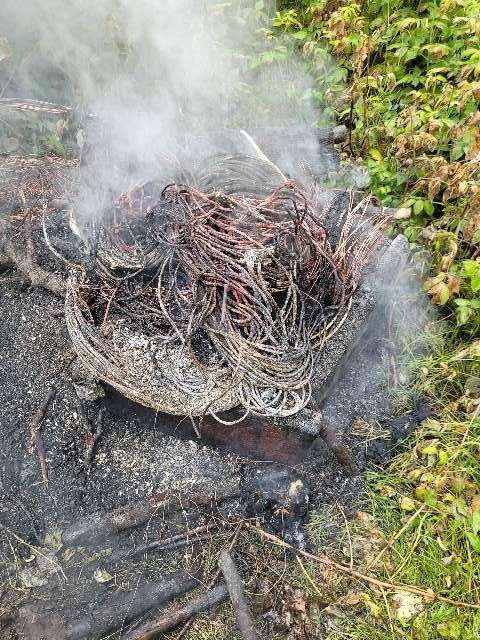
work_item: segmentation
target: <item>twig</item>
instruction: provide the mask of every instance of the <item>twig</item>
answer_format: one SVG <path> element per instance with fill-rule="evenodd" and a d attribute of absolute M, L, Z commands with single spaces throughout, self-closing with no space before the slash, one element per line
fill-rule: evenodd
<path fill-rule="evenodd" d="M 392 640 L 395 640 L 395 634 L 392 619 L 390 607 L 385 591 L 384 587 L 380 587 L 382 595 L 385 605 L 389 624 L 390 632 Z"/>
<path fill-rule="evenodd" d="M 62 540 L 65 545 L 76 546 L 76 545 L 89 546 L 99 543 L 102 539 L 125 530 L 139 527 L 146 524 L 155 516 L 162 516 L 183 509 L 214 506 L 223 500 L 233 497 L 232 493 L 217 497 L 199 495 L 186 498 L 176 497 L 163 497 L 159 500 L 153 501 L 147 500 L 130 504 L 107 513 L 94 514 L 73 523 L 64 529 L 62 536 Z"/>
<path fill-rule="evenodd" d="M 36 263 L 31 237 L 27 237 L 27 248 L 26 255 L 22 255 L 10 240 L 5 240 L 3 246 L 3 251 L 12 264 L 30 280 L 32 286 L 43 288 L 60 297 L 64 297 L 65 293 L 65 287 L 63 281 L 58 275 L 49 272 L 45 270 Z M 29 233 L 28 226 L 26 232 Z"/>
<path fill-rule="evenodd" d="M 340 504 L 336 504 L 341 513 L 345 524 L 345 527 L 348 539 L 349 547 L 349 551 L 350 559 L 349 564 L 350 568 L 353 568 L 353 548 L 349 525 L 345 513 Z"/>
<path fill-rule="evenodd" d="M 265 154 L 258 145 L 248 133 L 244 130 L 240 130 L 241 135 L 243 135 L 251 145 L 254 149 L 258 157 L 259 158 L 270 165 L 279 175 L 283 182 L 287 182 L 287 178 L 282 172 L 277 165 L 274 164 Z"/>
<path fill-rule="evenodd" d="M 228 549 L 223 549 L 220 554 L 219 565 L 225 580 L 233 607 L 234 609 L 238 627 L 244 640 L 258 640 L 258 636 L 255 630 L 253 617 L 245 596 L 243 582 L 231 555 Z"/>
<path fill-rule="evenodd" d="M 182 623 L 193 618 L 203 611 L 208 610 L 227 599 L 228 595 L 228 591 L 224 583 L 208 591 L 197 598 L 189 602 L 184 606 L 163 614 L 159 617 L 145 624 L 123 637 L 122 640 L 151 640 L 159 634 L 165 633 L 178 626 Z"/>
<path fill-rule="evenodd" d="M 320 591 L 315 583 L 311 577 L 308 573 L 299 556 L 300 555 L 296 555 L 295 557 L 302 571 L 306 578 L 313 588 L 317 595 L 323 598 L 324 596 Z"/>
<path fill-rule="evenodd" d="M 0 284 L 19 283 L 25 283 L 26 281 L 25 277 L 23 276 L 12 276 L 10 277 L 1 277 L 0 280 Z"/>
<path fill-rule="evenodd" d="M 87 447 L 84 458 L 84 465 L 87 469 L 91 465 L 96 445 L 101 436 L 103 432 L 103 428 L 102 428 L 104 416 L 106 411 L 104 407 L 102 407 L 99 412 L 96 419 L 95 423 L 95 427 L 93 431 L 87 434 Z"/>
<path fill-rule="evenodd" d="M 156 540 L 144 545 L 138 546 L 126 552 L 110 556 L 103 561 L 110 565 L 117 562 L 131 559 L 139 556 L 151 551 L 164 551 L 172 549 L 177 549 L 187 545 L 202 541 L 211 537 L 206 534 L 211 532 L 212 528 L 216 528 L 216 525 L 208 524 L 196 528 L 161 540 Z"/>
<path fill-rule="evenodd" d="M 375 558 L 368 563 L 366 569 L 368 570 L 372 568 L 392 546 L 409 527 L 419 514 L 424 510 L 425 506 L 423 503 L 411 516 L 403 526 L 396 532 L 394 536 L 389 539 L 387 543 L 376 556 Z"/>
<path fill-rule="evenodd" d="M 48 473 L 45 455 L 45 451 L 41 431 L 41 426 L 50 403 L 56 395 L 56 388 L 53 384 L 32 418 L 30 425 L 30 432 L 31 436 L 30 441 L 30 449 L 36 449 L 41 471 L 43 482 L 48 483 Z"/>
<path fill-rule="evenodd" d="M 412 585 L 400 584 L 396 584 L 378 579 L 368 574 L 362 573 L 359 569 L 350 567 L 333 560 L 327 556 L 320 556 L 301 550 L 296 549 L 291 545 L 280 538 L 263 530 L 259 527 L 250 523 L 246 523 L 247 526 L 265 539 L 278 546 L 289 549 L 302 556 L 318 563 L 354 577 L 364 582 L 395 591 L 404 591 L 418 595 L 428 600 L 433 601 L 437 600 L 454 606 L 480 610 L 480 603 L 468 603 L 455 600 L 437 594 L 432 590 L 419 587 Z"/>
<path fill-rule="evenodd" d="M 100 334 L 105 337 L 107 330 L 107 322 L 111 306 L 116 295 L 119 287 L 118 286 L 113 288 L 113 291 L 110 297 L 109 297 L 104 316 L 100 329 Z"/>

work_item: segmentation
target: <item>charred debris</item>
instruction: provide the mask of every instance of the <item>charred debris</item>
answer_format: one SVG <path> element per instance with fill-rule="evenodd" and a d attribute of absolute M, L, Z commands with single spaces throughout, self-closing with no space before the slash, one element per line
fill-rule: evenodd
<path fill-rule="evenodd" d="M 235 558 L 237 540 L 252 526 L 287 544 L 289 554 L 312 549 L 302 526 L 312 502 L 322 504 L 322 489 L 309 472 L 310 461 L 333 451 L 341 467 L 335 478 L 358 473 L 368 457 L 381 462 L 395 442 L 429 412 L 421 403 L 407 418 L 383 423 L 385 437 L 366 448 L 353 444 L 349 428 L 361 405 L 375 419 L 389 415 L 388 389 L 399 382 L 392 333 L 391 292 L 400 273 L 408 269 L 408 246 L 402 235 L 387 241 L 385 231 L 409 211 L 384 209 L 373 197 L 325 186 L 324 160 L 339 170 L 336 146 L 346 136 L 343 127 L 317 131 L 318 149 L 305 158 L 301 149 L 301 131 L 216 132 L 206 149 L 199 140 L 191 140 L 170 157 L 159 159 L 159 176 L 112 195 L 109 204 L 87 218 L 79 216 L 73 204 L 82 170 L 72 161 L 7 158 L 1 160 L 3 213 L 0 240 L 1 288 L 26 280 L 64 300 L 63 312 L 70 344 L 42 402 L 30 419 L 30 442 L 45 489 L 49 482 L 48 451 L 42 437 L 42 425 L 58 389 L 73 383 L 82 410 L 91 426 L 77 474 L 87 482 L 95 472 L 95 448 L 110 436 L 103 422 L 130 413 L 141 424 L 153 420 L 182 443 L 200 438 L 217 449 L 240 455 L 238 490 L 220 493 L 150 496 L 108 509 L 93 510 L 63 526 L 55 555 L 5 524 L 2 531 L 21 547 L 36 548 L 36 560 L 52 565 L 34 592 L 44 601 L 23 603 L 13 620 L 18 638 L 94 639 L 113 632 L 125 640 L 147 640 L 176 627 L 185 633 L 194 616 L 230 598 L 242 638 L 258 638 Z M 184 569 L 143 580 L 135 589 L 109 590 L 111 579 L 127 563 L 174 553 L 182 557 Z M 86 571 L 96 576 L 97 588 L 73 589 L 67 586 L 77 567 L 63 566 L 57 551 L 94 549 L 85 563 Z M 207 573 L 199 551 L 219 534 L 222 545 L 219 567 Z M 282 167 L 282 148 L 289 140 L 299 144 L 295 166 Z M 159 520 L 163 524 L 160 537 L 145 535 Z M 165 605 L 193 590 L 195 594 L 166 610 Z"/>

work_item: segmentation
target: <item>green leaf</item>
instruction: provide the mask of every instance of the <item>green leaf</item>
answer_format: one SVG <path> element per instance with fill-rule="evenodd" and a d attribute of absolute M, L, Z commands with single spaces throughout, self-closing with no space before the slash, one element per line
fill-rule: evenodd
<path fill-rule="evenodd" d="M 381 161 L 383 160 L 383 157 L 379 149 L 375 148 L 369 150 L 369 154 L 374 160 Z"/>
<path fill-rule="evenodd" d="M 473 293 L 475 293 L 480 290 L 480 270 L 479 268 L 479 272 L 472 276 L 470 282 L 470 286 Z"/>
<path fill-rule="evenodd" d="M 421 451 L 422 455 L 435 455 L 438 453 L 438 449 L 437 447 L 433 445 L 431 445 L 424 447 Z"/>
<path fill-rule="evenodd" d="M 473 550 L 480 553 L 480 537 L 474 533 L 470 532 L 466 532 L 466 536 Z"/>
<path fill-rule="evenodd" d="M 422 200 L 416 200 L 414 204 L 413 205 L 413 213 L 416 215 L 418 215 L 423 211 L 424 207 L 424 201 Z"/>
<path fill-rule="evenodd" d="M 472 517 L 472 529 L 475 535 L 476 534 L 480 531 L 480 512 L 475 512 Z"/>
<path fill-rule="evenodd" d="M 444 466 L 449 461 L 450 457 L 447 451 L 443 450 L 440 450 L 438 454 L 438 466 Z"/>
<path fill-rule="evenodd" d="M 475 260 L 467 259 L 462 262 L 462 275 L 471 278 L 475 276 L 480 270 L 480 264 Z"/>
<path fill-rule="evenodd" d="M 457 324 L 459 326 L 463 326 L 467 324 L 471 318 L 473 314 L 473 310 L 467 306 L 463 306 L 456 310 Z"/>
<path fill-rule="evenodd" d="M 423 208 L 425 212 L 428 216 L 432 216 L 434 213 L 434 206 L 432 202 L 430 201 L 424 201 L 424 205 Z"/>

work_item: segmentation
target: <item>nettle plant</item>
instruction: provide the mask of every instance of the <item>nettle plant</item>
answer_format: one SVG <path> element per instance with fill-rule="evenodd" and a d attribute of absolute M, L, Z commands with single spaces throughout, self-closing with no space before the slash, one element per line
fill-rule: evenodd
<path fill-rule="evenodd" d="M 347 89 L 339 96 L 320 91 L 317 98 L 322 108 L 329 97 L 338 99 L 334 107 L 340 119 L 352 128 L 351 153 L 365 158 L 371 179 L 371 189 L 387 205 L 412 206 L 414 216 L 404 229 L 411 242 L 428 242 L 434 256 L 432 277 L 425 284 L 434 304 L 447 305 L 455 312 L 457 324 L 468 334 L 480 330 L 480 110 L 480 5 L 477 0 L 455 0 L 391 3 L 384 0 L 367 0 L 361 3 L 305 0 L 283 2 L 273 22 L 276 31 L 293 30 L 301 44 L 307 63 L 315 73 L 317 55 L 327 47 L 336 56 L 337 68 L 348 75 Z"/>

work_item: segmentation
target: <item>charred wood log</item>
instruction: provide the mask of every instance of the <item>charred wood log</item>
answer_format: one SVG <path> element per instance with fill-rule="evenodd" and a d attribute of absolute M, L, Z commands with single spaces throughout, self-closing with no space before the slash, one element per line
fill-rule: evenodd
<path fill-rule="evenodd" d="M 111 535 L 117 534 L 125 530 L 136 528 L 146 524 L 152 517 L 160 516 L 177 511 L 199 507 L 215 507 L 219 501 L 234 496 L 228 495 L 216 497 L 198 495 L 198 496 L 168 498 L 152 501 L 147 500 L 127 505 L 105 514 L 95 514 L 75 522 L 66 528 L 62 535 L 62 543 L 68 546 L 92 546 Z"/>
<path fill-rule="evenodd" d="M 165 633 L 190 620 L 202 612 L 210 609 L 224 601 L 228 598 L 228 591 L 225 585 L 221 584 L 189 602 L 184 606 L 162 614 L 153 620 L 144 624 L 122 638 L 122 640 L 153 640 L 159 634 Z"/>
<path fill-rule="evenodd" d="M 165 551 L 179 549 L 189 545 L 192 545 L 211 538 L 213 533 L 218 527 L 215 523 L 201 526 L 170 537 L 159 540 L 155 540 L 146 544 L 137 546 L 131 550 L 114 554 L 103 560 L 100 564 L 109 566 L 115 564 L 128 561 L 153 551 Z"/>
<path fill-rule="evenodd" d="M 331 129 L 331 140 L 335 143 L 340 143 L 345 141 L 347 137 L 348 131 L 346 125 L 339 125 Z M 319 131 L 318 139 L 320 143 L 324 143 L 330 139 L 327 133 L 324 137 Z"/>
<path fill-rule="evenodd" d="M 244 640 L 258 640 L 258 636 L 255 630 L 253 618 L 245 596 L 243 582 L 239 574 L 230 552 L 226 548 L 220 553 L 219 566 L 225 580 L 236 617 L 238 627 Z"/>
<path fill-rule="evenodd" d="M 152 583 L 147 583 L 139 587 L 133 592 L 112 594 L 106 603 L 89 611 L 76 619 L 72 615 L 71 610 L 61 612 L 53 610 L 46 611 L 45 605 L 26 604 L 19 609 L 16 626 L 16 630 L 20 638 L 24 640 L 40 640 L 48 637 L 51 640 L 96 640 L 118 629 L 131 622 L 152 609 L 158 607 L 195 588 L 200 583 L 195 573 L 182 570 L 166 576 L 163 580 Z"/>
<path fill-rule="evenodd" d="M 2 253 L 0 249 L 0 273 L 7 271 L 10 269 L 14 266 L 13 262 L 3 253 Z"/>

